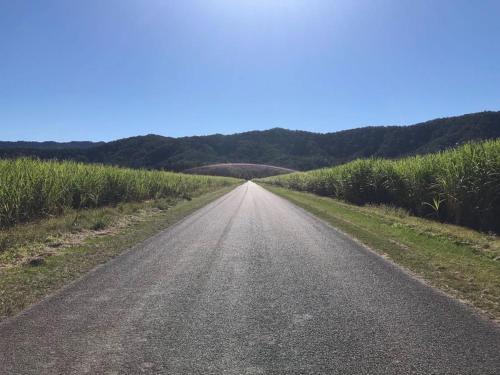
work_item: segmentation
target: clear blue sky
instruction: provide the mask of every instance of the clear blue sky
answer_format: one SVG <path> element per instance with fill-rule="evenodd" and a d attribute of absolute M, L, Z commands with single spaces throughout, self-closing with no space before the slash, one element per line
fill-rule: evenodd
<path fill-rule="evenodd" d="M 174 136 L 228 133 L 277 127 L 325 132 L 369 125 L 408 124 L 439 117 L 500 108 L 500 1 L 472 0 L 179 0 L 42 0 L 0 0 L 0 140 L 109 140 L 134 135 L 152 133 Z"/>

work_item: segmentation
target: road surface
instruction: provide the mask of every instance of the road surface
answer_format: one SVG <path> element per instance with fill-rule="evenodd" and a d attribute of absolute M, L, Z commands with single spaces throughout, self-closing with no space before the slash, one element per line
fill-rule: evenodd
<path fill-rule="evenodd" d="M 331 374 L 500 374 L 500 330 L 492 323 L 479 317 L 468 308 L 424 285 L 314 217 L 253 183 L 246 183 L 165 231 L 94 271 L 62 291 L 0 325 L 0 374 Z"/>

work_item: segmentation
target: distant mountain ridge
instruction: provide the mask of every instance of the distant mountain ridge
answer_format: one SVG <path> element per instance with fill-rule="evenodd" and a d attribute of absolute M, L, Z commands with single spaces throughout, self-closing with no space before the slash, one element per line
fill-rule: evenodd
<path fill-rule="evenodd" d="M 74 142 L 59 144 L 54 142 L 40 143 L 22 142 L 14 146 L 12 142 L 0 142 L 0 157 L 34 156 L 45 159 L 70 159 L 86 162 L 111 164 L 137 168 L 163 169 L 179 171 L 210 164 L 223 163 L 247 163 L 264 164 L 300 170 L 306 170 L 343 163 L 357 158 L 376 157 L 394 158 L 415 154 L 422 154 L 446 149 L 473 140 L 500 138 L 500 112 L 487 111 L 460 116 L 437 119 L 410 126 L 372 126 L 325 134 L 276 128 L 264 131 L 253 131 L 229 135 L 216 134 L 212 135 L 175 138 L 156 135 L 137 136 L 104 143 Z"/>

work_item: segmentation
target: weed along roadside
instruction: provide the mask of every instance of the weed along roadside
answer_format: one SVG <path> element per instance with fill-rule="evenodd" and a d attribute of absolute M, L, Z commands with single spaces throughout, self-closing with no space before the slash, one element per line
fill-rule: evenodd
<path fill-rule="evenodd" d="M 237 185 L 238 181 L 234 180 L 226 186 L 213 186 L 201 193 L 185 198 L 181 196 L 148 200 L 143 202 L 123 202 L 113 206 L 90 208 L 81 210 L 65 209 L 62 214 L 4 228 L 0 232 L 0 320 L 11 316 L 86 273 L 99 264 L 103 263 L 180 220 L 200 208 L 230 191 Z"/>
<path fill-rule="evenodd" d="M 441 290 L 474 306 L 493 319 L 500 320 L 500 239 L 496 236 L 453 225 L 443 224 L 436 221 L 410 216 L 405 210 L 384 206 L 357 206 L 334 199 L 303 192 L 295 191 L 260 182 L 263 187 L 295 204 L 327 222 L 409 270 Z"/>

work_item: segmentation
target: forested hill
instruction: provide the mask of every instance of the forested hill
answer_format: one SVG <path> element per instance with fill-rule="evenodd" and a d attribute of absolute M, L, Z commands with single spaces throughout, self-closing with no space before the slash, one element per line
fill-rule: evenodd
<path fill-rule="evenodd" d="M 321 134 L 302 131 L 293 131 L 279 128 L 263 131 L 254 131 L 230 135 L 216 135 L 175 138 L 151 135 L 133 137 L 110 142 L 91 145 L 85 143 L 69 143 L 59 146 L 50 141 L 44 148 L 44 143 L 39 143 L 34 146 L 31 142 L 18 144 L 0 141 L 0 157 L 35 156 L 42 158 L 70 159 L 88 162 L 97 162 L 131 167 L 158 168 L 178 171 L 198 166 L 216 163 L 252 163 L 273 165 L 301 170 L 305 170 L 334 165 L 358 158 L 373 156 L 391 158 L 407 155 L 427 153 L 450 148 L 471 140 L 491 139 L 500 137 L 500 112 L 482 112 L 462 116 L 438 119 L 410 126 L 388 126 L 366 127 L 332 133 Z"/>

